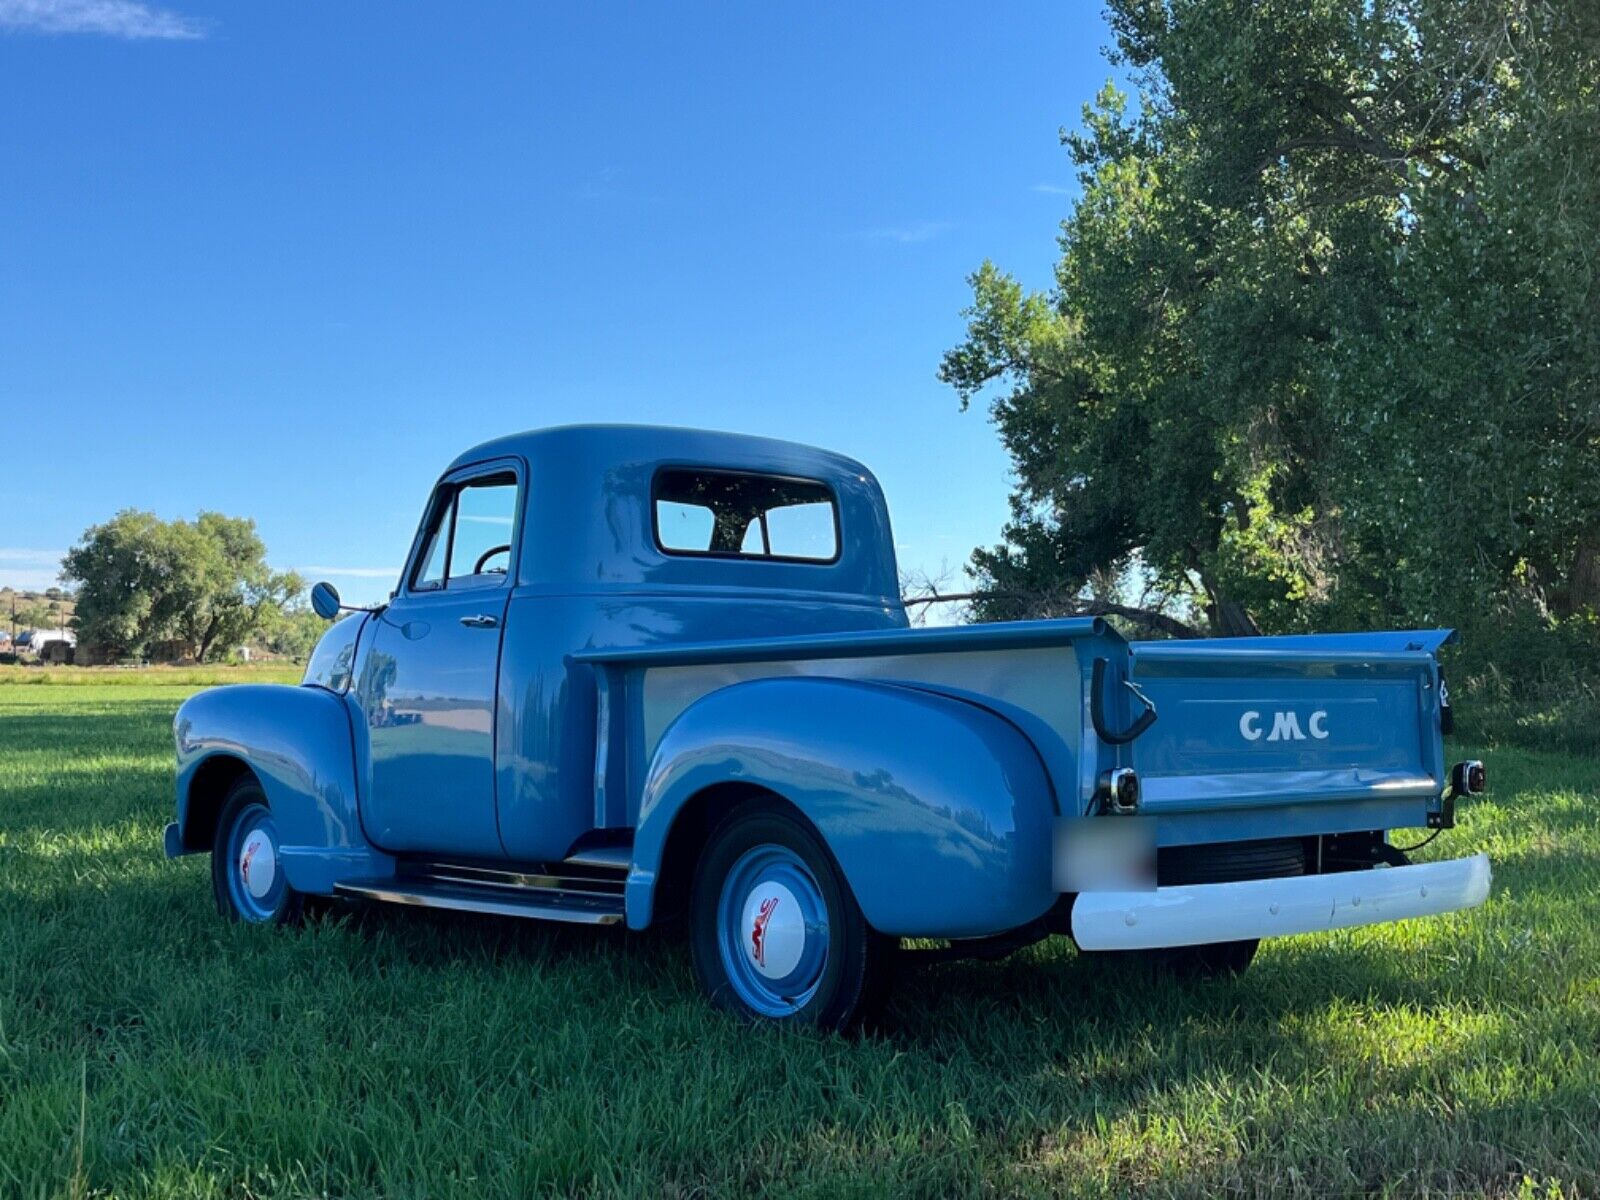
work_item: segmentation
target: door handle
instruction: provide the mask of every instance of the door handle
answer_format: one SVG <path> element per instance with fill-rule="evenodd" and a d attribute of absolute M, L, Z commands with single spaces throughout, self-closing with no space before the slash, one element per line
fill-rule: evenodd
<path fill-rule="evenodd" d="M 489 614 L 478 614 L 460 617 L 460 623 L 464 626 L 475 628 L 496 628 L 499 623 L 498 618 Z"/>

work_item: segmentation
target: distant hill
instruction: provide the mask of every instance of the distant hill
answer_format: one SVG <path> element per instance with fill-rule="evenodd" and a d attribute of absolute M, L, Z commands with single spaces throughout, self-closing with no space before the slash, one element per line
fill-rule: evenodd
<path fill-rule="evenodd" d="M 70 628 L 75 611 L 75 602 L 70 594 L 59 588 L 37 591 L 0 587 L 0 628 L 12 635 L 31 628 Z"/>

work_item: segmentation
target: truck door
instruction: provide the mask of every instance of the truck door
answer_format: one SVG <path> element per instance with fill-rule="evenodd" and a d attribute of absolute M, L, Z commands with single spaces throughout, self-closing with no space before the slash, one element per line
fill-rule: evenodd
<path fill-rule="evenodd" d="M 355 693 L 365 721 L 357 740 L 365 743 L 361 815 L 366 836 L 388 851 L 487 857 L 504 856 L 496 819 L 494 752 L 495 700 L 499 655 L 516 559 L 518 518 L 523 485 L 521 465 L 502 461 L 453 473 L 437 488 L 397 595 L 375 622 L 375 642 L 361 665 Z"/>

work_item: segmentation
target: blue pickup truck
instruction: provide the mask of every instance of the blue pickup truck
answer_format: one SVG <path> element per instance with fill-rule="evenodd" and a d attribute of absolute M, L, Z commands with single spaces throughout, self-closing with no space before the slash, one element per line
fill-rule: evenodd
<path fill-rule="evenodd" d="M 1137 951 L 1185 971 L 1240 971 L 1262 938 L 1441 913 L 1482 903 L 1490 886 L 1485 856 L 1411 865 L 1388 831 L 1453 825 L 1456 798 L 1483 788 L 1482 764 L 1444 761 L 1449 704 L 1436 657 L 1448 631 L 1130 643 L 1098 618 L 939 628 L 908 628 L 884 495 L 865 466 L 836 454 L 774 440 L 668 428 L 576 426 L 509 436 L 462 453 L 439 478 L 390 601 L 339 619 L 316 648 L 300 686 L 235 685 L 196 694 L 177 713 L 177 820 L 165 831 L 168 856 L 210 852 L 215 900 L 229 918 L 288 924 L 328 896 L 642 930 L 670 922 L 686 931 L 697 976 L 713 1002 L 744 1016 L 848 1027 L 881 998 L 903 938 L 936 939 L 947 953 L 993 955 L 1052 934 L 1070 935 L 1082 952 Z M 337 593 L 319 584 L 313 602 L 325 616 L 339 610 Z"/>

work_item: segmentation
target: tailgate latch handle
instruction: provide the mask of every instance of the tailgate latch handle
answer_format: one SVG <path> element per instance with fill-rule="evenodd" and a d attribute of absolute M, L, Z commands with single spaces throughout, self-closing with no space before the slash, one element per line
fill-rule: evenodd
<path fill-rule="evenodd" d="M 1119 733 L 1112 732 L 1106 724 L 1104 708 L 1104 684 L 1108 661 L 1101 656 L 1094 660 L 1092 668 L 1090 709 L 1093 728 L 1101 741 L 1114 745 L 1126 744 L 1136 739 L 1156 721 L 1158 714 L 1154 704 L 1137 684 L 1126 678 L 1121 681 L 1123 687 L 1139 701 L 1144 710 L 1127 729 Z"/>

